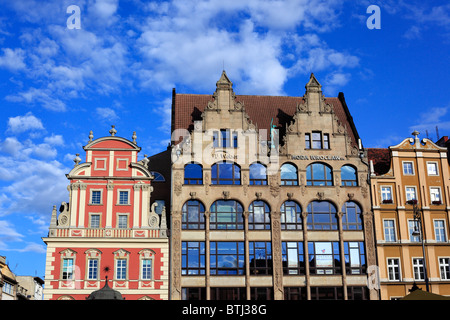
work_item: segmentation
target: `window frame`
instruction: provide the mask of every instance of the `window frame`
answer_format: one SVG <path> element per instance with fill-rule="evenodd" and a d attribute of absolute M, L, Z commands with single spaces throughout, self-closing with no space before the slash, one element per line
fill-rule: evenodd
<path fill-rule="evenodd" d="M 122 206 L 126 205 L 130 205 L 130 198 L 131 194 L 129 189 L 118 189 L 117 192 L 117 201 L 116 205 Z M 123 201 L 123 199 L 122 194 L 126 194 L 126 202 Z"/>
<path fill-rule="evenodd" d="M 96 229 L 97 229 L 101 228 L 102 222 L 102 214 L 97 212 L 89 212 L 89 228 Z M 93 226 L 93 219 L 94 217 L 98 217 L 98 226 Z"/>
<path fill-rule="evenodd" d="M 90 189 L 90 200 L 89 205 L 103 205 L 103 190 L 101 189 Z M 98 204 L 97 201 L 94 201 L 94 192 L 98 192 L 100 193 L 99 195 Z M 97 198 L 96 196 L 95 199 Z"/>
<path fill-rule="evenodd" d="M 248 247 L 249 271 L 250 275 L 256 275 L 254 276 L 263 275 L 273 275 L 272 245 L 271 241 L 249 241 Z M 257 259 L 258 253 L 256 251 L 263 252 L 263 259 Z M 258 263 L 259 260 L 262 263 Z M 252 263 L 252 258 L 254 259 Z"/>
<path fill-rule="evenodd" d="M 442 280 L 450 280 L 450 257 L 438 257 L 438 259 L 440 278 Z"/>
<path fill-rule="evenodd" d="M 425 280 L 425 276 L 424 261 L 423 257 L 412 257 L 412 262 L 413 270 L 412 268 L 413 274 L 413 279 L 417 281 L 423 281 Z"/>
<path fill-rule="evenodd" d="M 298 241 L 282 241 L 282 255 L 283 275 L 305 275 L 306 273 L 305 253 L 304 246 L 304 242 Z M 295 261 L 295 265 L 293 264 Z"/>
<path fill-rule="evenodd" d="M 334 275 L 341 275 L 343 271 L 342 270 L 342 266 L 341 253 L 340 246 L 338 241 L 308 241 L 308 255 L 310 270 L 311 275 L 325 276 Z M 323 259 L 316 259 L 316 255 L 323 256 L 331 256 L 331 265 L 327 266 L 318 267 L 316 262 Z M 330 244 L 331 253 L 317 253 L 319 249 L 317 247 L 318 244 Z M 312 262 L 314 259 L 314 263 Z M 325 261 L 325 259 L 322 260 Z"/>
<path fill-rule="evenodd" d="M 346 164 L 341 167 L 341 175 L 340 173 L 341 179 L 341 186 L 346 187 L 354 187 L 358 186 L 358 173 L 357 168 L 356 168 L 352 165 Z M 342 168 L 351 168 L 354 172 L 351 174 L 353 175 L 354 173 L 354 179 L 342 179 L 344 178 L 342 170 L 344 169 Z"/>
<path fill-rule="evenodd" d="M 437 205 L 442 204 L 442 198 L 441 187 L 437 186 L 431 186 L 429 187 L 430 195 L 430 199 L 431 203 Z M 436 196 L 437 194 L 438 198 L 437 200 Z"/>
<path fill-rule="evenodd" d="M 303 222 L 302 211 L 301 206 L 295 201 L 291 200 L 287 200 L 282 203 L 282 204 L 280 208 L 280 224 L 281 230 L 303 230 Z M 290 222 L 286 213 L 286 207 L 290 208 L 294 208 L 295 206 L 295 216 L 289 215 L 294 218 Z"/>
<path fill-rule="evenodd" d="M 252 185 L 267 185 L 268 183 L 267 172 L 267 168 L 264 164 L 257 162 L 253 162 L 249 167 L 249 184 Z M 261 178 L 260 177 L 256 178 L 252 174 L 252 167 L 255 168 L 257 166 L 263 168 L 265 178 Z M 254 171 L 256 169 L 253 169 L 253 170 Z"/>
<path fill-rule="evenodd" d="M 298 169 L 296 165 L 292 163 L 288 162 L 284 163 L 280 166 L 280 185 L 283 186 L 297 186 L 298 184 Z M 283 178 L 283 173 L 285 174 L 288 173 L 288 174 L 293 172 L 291 171 L 283 172 L 282 169 L 283 171 L 283 167 L 287 167 L 290 166 L 295 169 L 295 178 Z"/>
<path fill-rule="evenodd" d="M 182 276 L 191 276 L 206 275 L 206 245 L 205 241 L 182 241 L 181 246 L 181 272 Z"/>
<path fill-rule="evenodd" d="M 243 214 L 244 212 L 242 204 L 236 200 L 215 200 L 211 206 L 209 211 L 210 213 L 210 219 L 209 224 L 210 230 L 244 230 L 244 221 Z M 234 202 L 233 206 L 235 210 L 234 212 L 230 212 L 218 211 L 218 206 L 220 202 Z M 230 222 L 219 222 L 218 219 L 220 213 L 230 214 Z M 233 219 L 232 213 L 235 217 Z"/>
<path fill-rule="evenodd" d="M 203 185 L 203 168 L 201 164 L 193 162 L 189 163 L 187 163 L 184 167 L 184 184 L 187 185 Z M 192 166 L 199 167 L 200 169 L 200 173 L 199 177 L 186 177 L 186 169 L 190 166 L 194 167 Z"/>
<path fill-rule="evenodd" d="M 338 230 L 338 225 L 337 210 L 335 206 L 332 202 L 326 201 L 311 201 L 307 207 L 307 230 L 324 231 L 331 231 Z M 322 212 L 320 211 L 316 212 L 312 211 L 313 207 L 313 204 L 319 204 L 322 203 L 328 203 L 329 212 Z M 316 218 L 318 218 L 318 214 L 320 217 L 328 215 L 329 219 L 329 222 L 315 222 Z M 334 207 L 334 212 L 330 209 Z M 327 226 L 330 228 L 323 228 Z"/>
<path fill-rule="evenodd" d="M 393 203 L 393 197 L 392 190 L 392 186 L 388 185 L 381 185 L 380 188 L 381 199 L 383 204 L 389 203 L 389 204 Z"/>
<path fill-rule="evenodd" d="M 115 280 L 127 280 L 128 278 L 128 258 L 126 257 L 119 257 L 121 258 L 116 258 L 115 261 L 114 266 L 115 264 Z M 124 265 L 121 264 L 124 263 Z M 120 261 L 120 266 L 119 264 Z"/>
<path fill-rule="evenodd" d="M 388 258 L 390 257 L 386 258 L 387 276 L 388 281 L 396 282 L 400 282 L 402 278 L 401 275 L 401 263 L 400 258 L 396 257 Z"/>
<path fill-rule="evenodd" d="M 227 161 L 220 161 L 215 163 L 211 167 L 211 184 L 216 185 L 241 185 L 241 167 L 237 164 L 233 162 Z M 221 170 L 222 172 L 226 169 L 221 168 L 222 165 L 231 165 L 231 177 L 225 177 L 221 176 Z M 232 183 L 226 183 L 230 181 Z M 238 175 L 238 177 L 235 176 Z"/>
<path fill-rule="evenodd" d="M 363 224 L 362 215 L 361 217 L 362 212 L 361 208 L 358 203 L 357 203 L 353 201 L 346 201 L 343 206 L 341 210 L 343 214 L 342 217 L 342 226 L 343 230 L 348 231 L 359 231 L 363 230 Z M 349 209 L 353 208 L 349 205 L 354 205 L 355 211 L 356 212 L 350 212 L 349 214 Z M 353 215 L 355 217 L 354 222 L 349 221 L 349 218 L 352 218 Z"/>
<path fill-rule="evenodd" d="M 435 241 L 441 243 L 446 243 L 447 241 L 447 234 L 446 223 L 445 219 L 433 219 L 433 224 L 435 237 Z M 442 223 L 442 226 L 437 226 L 436 223 L 440 223 L 438 222 Z"/>
<path fill-rule="evenodd" d="M 417 200 L 417 190 L 416 186 L 405 186 L 405 198 L 407 202 L 413 200 Z M 410 198 L 411 192 L 408 192 L 408 189 L 413 190 L 414 190 L 414 198 L 412 199 Z"/>
<path fill-rule="evenodd" d="M 210 255 L 210 276 L 234 276 L 245 275 L 246 270 L 245 263 L 245 241 L 211 241 L 210 244 L 209 257 Z M 226 259 L 221 258 L 232 256 L 232 260 L 237 262 L 236 266 L 230 267 L 220 266 Z M 223 251 L 228 251 L 234 245 L 235 252 L 227 253 L 223 253 Z M 219 248 L 219 245 L 230 245 L 230 248 Z"/>
<path fill-rule="evenodd" d="M 87 269 L 86 275 L 86 279 L 91 281 L 100 279 L 99 278 L 99 273 L 100 259 L 98 258 L 87 258 L 87 264 L 86 271 Z M 94 267 L 93 265 L 92 267 L 91 262 L 95 262 L 96 264 Z"/>
<path fill-rule="evenodd" d="M 321 162 L 315 162 L 310 164 L 306 168 L 306 172 L 307 186 L 324 187 L 334 186 L 333 172 L 333 168 L 329 165 Z M 323 174 L 324 179 L 318 179 L 313 176 L 321 175 Z M 314 169 L 317 165 L 321 165 L 321 169 Z M 324 171 L 319 173 L 317 170 Z"/>
<path fill-rule="evenodd" d="M 414 164 L 414 162 L 410 160 L 406 160 L 408 161 L 402 161 L 402 169 L 403 175 L 410 176 L 411 176 L 415 175 Z M 411 172 L 409 172 L 409 168 L 407 168 L 404 166 L 408 164 L 411 164 Z"/>
<path fill-rule="evenodd" d="M 426 162 L 427 170 L 427 175 L 430 176 L 439 176 L 439 166 L 437 161 L 428 161 Z M 429 165 L 434 165 L 435 173 L 430 173 L 430 169 Z"/>
<path fill-rule="evenodd" d="M 185 202 L 182 207 L 182 230 L 204 230 L 206 225 L 205 208 L 204 204 L 200 200 L 192 199 Z M 199 208 L 196 212 L 189 212 L 189 208 L 193 207 Z M 190 218 L 194 218 L 194 214 L 197 219 L 192 221 Z"/>
<path fill-rule="evenodd" d="M 396 223 L 395 219 L 389 218 L 390 219 L 385 218 L 387 219 L 383 219 L 383 229 L 384 241 L 387 242 L 397 242 L 396 229 Z M 392 222 L 392 226 L 386 226 L 386 222 Z M 386 232 L 388 231 L 393 231 L 391 232 Z"/>
<path fill-rule="evenodd" d="M 250 203 L 248 211 L 248 230 L 271 230 L 270 207 L 266 202 L 262 200 L 255 200 Z M 257 212 L 255 215 L 255 208 L 263 208 L 263 213 Z M 260 219 L 256 219 L 257 215 L 262 215 L 262 223 Z"/>

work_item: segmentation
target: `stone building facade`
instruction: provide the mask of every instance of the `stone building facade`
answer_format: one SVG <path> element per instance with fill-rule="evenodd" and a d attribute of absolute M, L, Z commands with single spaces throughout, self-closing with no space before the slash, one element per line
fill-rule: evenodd
<path fill-rule="evenodd" d="M 289 97 L 236 95 L 227 74 L 223 72 L 212 95 L 180 94 L 173 92 L 172 115 L 172 175 L 170 223 L 171 235 L 171 299 L 277 299 L 378 299 L 377 286 L 373 284 L 376 261 L 373 216 L 371 209 L 368 160 L 342 93 L 335 97 L 324 97 L 321 86 L 312 73 L 303 96 Z"/>

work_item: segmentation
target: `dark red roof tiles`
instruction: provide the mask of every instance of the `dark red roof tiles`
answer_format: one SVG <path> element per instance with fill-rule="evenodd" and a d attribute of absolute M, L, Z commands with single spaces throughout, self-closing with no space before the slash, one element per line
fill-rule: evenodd
<path fill-rule="evenodd" d="M 283 130 L 287 124 L 291 122 L 296 111 L 296 107 L 304 101 L 302 97 L 278 96 L 236 95 L 236 101 L 240 102 L 244 104 L 245 110 L 253 124 L 257 125 L 258 129 L 265 129 L 269 131 L 272 119 L 275 126 Z M 176 93 L 173 98 L 174 106 L 172 124 L 172 131 L 176 129 L 185 129 L 192 130 L 194 120 L 202 120 L 201 115 L 208 103 L 214 99 L 212 95 L 188 94 L 180 94 Z M 357 145 L 357 134 L 352 127 L 351 121 L 347 115 L 348 111 L 337 97 L 325 98 L 325 102 L 333 106 L 336 115 L 343 125 L 347 127 L 347 130 L 352 140 L 352 145 Z"/>

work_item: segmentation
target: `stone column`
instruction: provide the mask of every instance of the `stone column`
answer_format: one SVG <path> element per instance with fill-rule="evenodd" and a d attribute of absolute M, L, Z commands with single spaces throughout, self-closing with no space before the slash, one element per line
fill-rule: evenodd
<path fill-rule="evenodd" d="M 280 213 L 274 211 L 270 213 L 271 217 L 271 224 L 272 246 L 273 275 L 273 280 L 274 300 L 283 300 L 284 296 L 283 283 L 283 275 L 282 256 L 281 247 L 282 249 L 281 236 Z"/>

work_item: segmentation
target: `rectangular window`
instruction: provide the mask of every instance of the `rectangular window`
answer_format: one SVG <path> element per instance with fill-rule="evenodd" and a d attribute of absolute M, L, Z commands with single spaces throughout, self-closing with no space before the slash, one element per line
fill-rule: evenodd
<path fill-rule="evenodd" d="M 189 241 L 191 242 L 182 242 L 182 275 L 205 275 L 206 271 L 206 262 L 205 242 Z"/>
<path fill-rule="evenodd" d="M 413 258 L 413 266 L 414 280 L 424 280 L 424 269 L 423 258 Z"/>
<path fill-rule="evenodd" d="M 91 214 L 90 217 L 90 228 L 100 228 L 100 214 Z"/>
<path fill-rule="evenodd" d="M 388 277 L 389 281 L 400 281 L 400 260 L 397 258 L 388 258 L 387 261 Z"/>
<path fill-rule="evenodd" d="M 346 270 L 346 274 L 361 274 L 365 273 L 366 266 L 364 246 L 364 242 L 344 242 L 344 253 Z"/>
<path fill-rule="evenodd" d="M 329 134 L 324 134 L 323 137 L 323 149 L 329 149 Z"/>
<path fill-rule="evenodd" d="M 225 148 L 237 148 L 238 146 L 238 133 L 234 131 L 232 131 L 228 129 L 222 129 L 219 131 L 214 131 L 213 134 L 213 147 L 218 148 L 220 147 Z"/>
<path fill-rule="evenodd" d="M 98 259 L 89 259 L 88 262 L 88 275 L 87 279 L 90 280 L 97 280 L 98 278 Z"/>
<path fill-rule="evenodd" d="M 406 200 L 408 201 L 413 200 L 417 200 L 416 192 L 416 188 L 414 187 L 406 187 Z"/>
<path fill-rule="evenodd" d="M 342 274 L 341 260 L 340 257 L 339 242 L 308 242 L 308 246 L 310 266 L 310 270 L 311 274 L 326 275 L 338 274 Z"/>
<path fill-rule="evenodd" d="M 403 162 L 403 174 L 406 175 L 414 175 L 413 164 L 412 162 Z"/>
<path fill-rule="evenodd" d="M 272 274 L 272 259 L 271 242 L 249 242 L 249 252 L 250 274 L 253 275 L 268 275 Z"/>
<path fill-rule="evenodd" d="M 5 282 L 4 283 L 2 291 L 7 294 L 9 295 L 13 295 L 13 287 L 11 283 Z"/>
<path fill-rule="evenodd" d="M 219 131 L 214 131 L 213 134 L 213 146 L 214 148 L 218 148 L 219 146 Z"/>
<path fill-rule="evenodd" d="M 439 266 L 440 270 L 441 280 L 450 280 L 450 258 L 439 258 Z"/>
<path fill-rule="evenodd" d="M 388 242 L 394 242 L 396 241 L 395 228 L 395 221 L 390 219 L 388 220 L 384 220 L 384 231 L 385 241 Z"/>
<path fill-rule="evenodd" d="M 118 215 L 118 222 L 117 227 L 120 229 L 124 229 L 128 228 L 128 215 Z"/>
<path fill-rule="evenodd" d="M 311 149 L 311 137 L 310 133 L 306 133 L 305 136 L 305 148 L 307 149 Z"/>
<path fill-rule="evenodd" d="M 118 204 L 122 205 L 126 205 L 129 204 L 129 192 L 127 191 L 119 191 L 119 200 Z"/>
<path fill-rule="evenodd" d="M 418 231 L 421 233 L 420 229 L 419 231 L 419 227 L 418 222 L 417 222 L 414 220 L 408 220 L 408 227 L 410 239 L 411 242 L 420 242 L 421 240 L 420 236 L 419 235 L 415 236 L 413 234 L 414 231 Z"/>
<path fill-rule="evenodd" d="M 73 279 L 73 269 L 74 271 L 73 264 L 74 260 L 71 258 L 64 258 L 63 260 L 62 279 L 65 280 L 69 280 Z"/>
<path fill-rule="evenodd" d="M 119 280 L 124 280 L 126 279 L 127 269 L 127 260 L 125 259 L 117 259 L 116 262 L 116 279 Z"/>
<path fill-rule="evenodd" d="M 442 198 L 441 200 L 440 188 L 438 187 L 430 187 L 430 197 L 432 204 L 441 204 Z"/>
<path fill-rule="evenodd" d="M 382 186 L 381 188 L 381 192 L 382 202 L 385 203 L 392 203 L 392 190 L 390 186 Z"/>
<path fill-rule="evenodd" d="M 322 149 L 322 136 L 321 132 L 312 132 L 312 149 Z"/>
<path fill-rule="evenodd" d="M 305 274 L 305 262 L 304 255 L 303 242 L 282 242 L 282 253 L 283 273 L 289 275 L 301 275 Z"/>
<path fill-rule="evenodd" d="M 92 190 L 91 193 L 91 204 L 101 204 L 101 191 L 99 190 Z"/>
<path fill-rule="evenodd" d="M 244 242 L 210 242 L 210 269 L 211 275 L 241 275 L 245 274 L 245 263 L 244 246 Z"/>
<path fill-rule="evenodd" d="M 142 276 L 142 280 L 151 280 L 152 278 L 152 260 L 150 259 L 142 259 L 141 262 L 142 270 L 141 272 Z"/>
<path fill-rule="evenodd" d="M 445 242 L 447 241 L 446 237 L 445 226 L 445 221 L 443 220 L 434 220 L 435 239 L 438 242 Z"/>
<path fill-rule="evenodd" d="M 427 162 L 427 169 L 428 175 L 438 175 L 438 164 L 435 162 Z"/>

